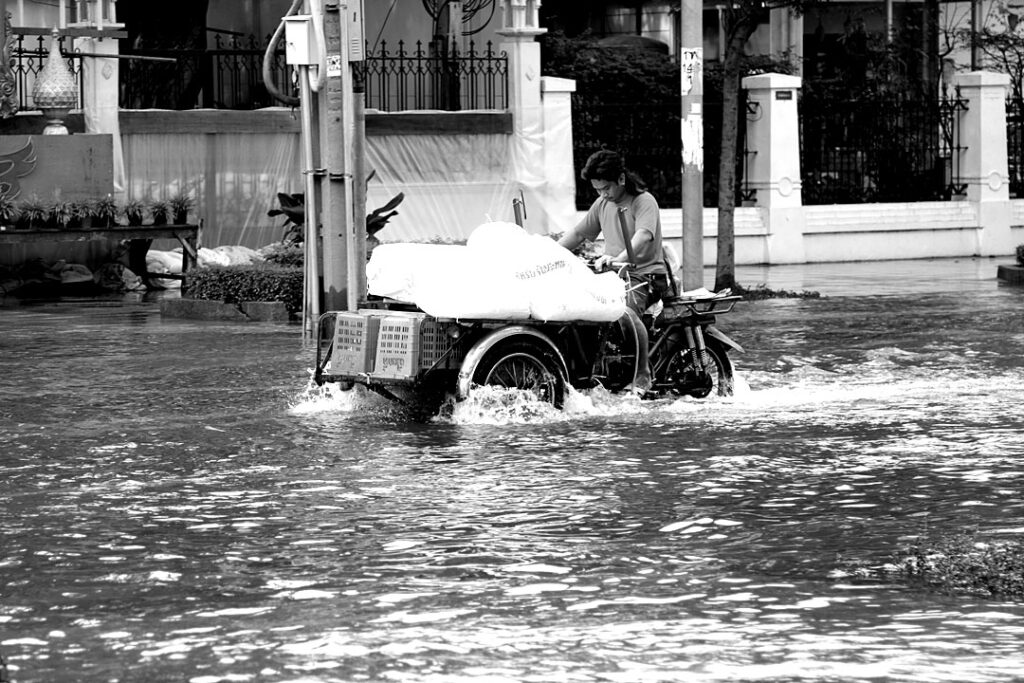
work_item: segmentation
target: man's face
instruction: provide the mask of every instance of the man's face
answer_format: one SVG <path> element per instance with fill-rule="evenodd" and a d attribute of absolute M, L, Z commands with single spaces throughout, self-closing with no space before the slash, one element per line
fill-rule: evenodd
<path fill-rule="evenodd" d="M 614 202 L 617 202 L 623 195 L 625 191 L 624 183 L 625 179 L 621 174 L 617 181 L 611 181 L 600 179 L 595 179 L 591 180 L 592 186 L 601 198 Z"/>

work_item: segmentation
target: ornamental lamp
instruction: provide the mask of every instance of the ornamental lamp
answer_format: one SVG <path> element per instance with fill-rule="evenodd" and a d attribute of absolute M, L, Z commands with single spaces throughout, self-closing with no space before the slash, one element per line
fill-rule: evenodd
<path fill-rule="evenodd" d="M 43 135 L 65 135 L 70 134 L 63 121 L 77 104 L 77 85 L 74 77 L 61 54 L 59 44 L 59 32 L 55 27 L 51 33 L 50 49 L 46 64 L 36 79 L 33 90 L 33 99 L 35 106 L 41 110 L 48 121 L 43 131 Z"/>

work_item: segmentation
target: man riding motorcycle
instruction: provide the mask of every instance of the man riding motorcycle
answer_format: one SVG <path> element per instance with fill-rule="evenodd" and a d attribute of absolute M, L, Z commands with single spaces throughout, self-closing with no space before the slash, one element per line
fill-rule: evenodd
<path fill-rule="evenodd" d="M 626 310 L 622 319 L 636 335 L 637 360 L 633 383 L 629 389 L 641 397 L 652 386 L 648 355 L 648 334 L 641 317 L 648 307 L 671 293 L 671 280 L 664 261 L 659 206 L 640 178 L 626 167 L 622 155 L 609 150 L 602 150 L 590 155 L 580 174 L 582 179 L 588 181 L 599 195 L 580 222 L 560 237 L 559 244 L 571 250 L 575 249 L 585 240 L 595 240 L 599 234 L 604 234 L 605 252 L 596 260 L 595 267 L 599 272 L 617 263 L 626 263 L 628 276 Z"/>

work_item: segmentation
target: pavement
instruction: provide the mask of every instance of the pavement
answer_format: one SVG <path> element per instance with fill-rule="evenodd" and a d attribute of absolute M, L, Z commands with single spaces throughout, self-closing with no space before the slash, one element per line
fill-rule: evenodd
<path fill-rule="evenodd" d="M 815 291 L 824 296 L 889 295 L 942 292 L 958 292 L 987 291 L 1006 284 L 997 279 L 998 266 L 1016 264 L 1013 256 L 999 257 L 964 257 L 952 258 L 757 266 L 736 266 L 736 280 L 746 288 L 762 285 L 774 290 Z M 714 267 L 705 267 L 705 278 L 710 288 L 714 281 Z"/>

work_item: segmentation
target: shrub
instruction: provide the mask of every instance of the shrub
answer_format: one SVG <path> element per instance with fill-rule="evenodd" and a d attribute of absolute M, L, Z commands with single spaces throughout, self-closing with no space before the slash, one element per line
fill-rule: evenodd
<path fill-rule="evenodd" d="M 266 263 L 245 265 L 213 266 L 189 271 L 184 294 L 192 298 L 219 301 L 235 304 L 253 301 L 282 301 L 290 314 L 298 313 L 302 310 L 303 272 L 301 268 L 287 267 Z"/>

